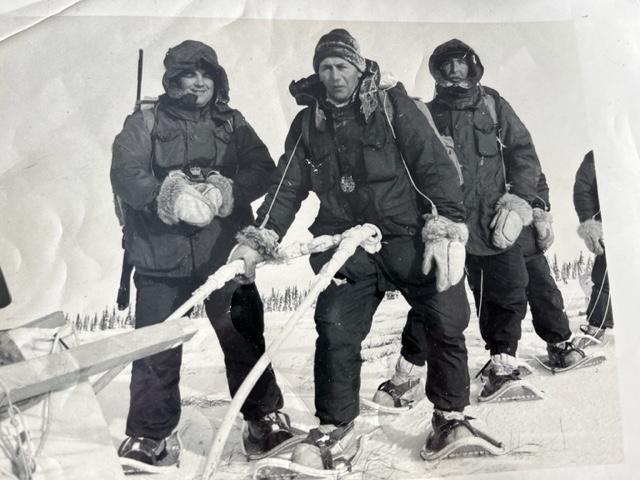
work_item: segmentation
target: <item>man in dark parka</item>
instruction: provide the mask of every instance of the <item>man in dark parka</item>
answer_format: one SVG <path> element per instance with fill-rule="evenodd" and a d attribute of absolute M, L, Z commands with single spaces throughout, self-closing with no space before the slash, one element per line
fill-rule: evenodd
<path fill-rule="evenodd" d="M 595 255 L 594 263 L 591 274 L 593 284 L 590 300 L 587 309 L 588 324 L 580 327 L 587 338 L 580 339 L 580 344 L 585 347 L 596 344 L 590 337 L 601 342 L 607 328 L 613 328 L 614 324 L 609 289 L 609 283 L 602 225 L 602 215 L 600 209 L 593 151 L 589 151 L 585 156 L 576 174 L 573 192 L 573 203 L 580 222 L 578 233 L 585 243 L 590 252 Z"/>
<path fill-rule="evenodd" d="M 335 460 L 351 458 L 355 451 L 354 419 L 359 415 L 360 345 L 370 330 L 372 318 L 389 285 L 399 290 L 416 311 L 412 327 L 419 339 L 415 361 L 430 365 L 425 392 L 434 405 L 433 430 L 425 448 L 429 452 L 438 452 L 460 435 L 472 435 L 464 426 L 464 409 L 468 404 L 469 386 L 464 330 L 468 323 L 469 307 L 464 294 L 462 261 L 454 284 L 443 281 L 440 267 L 433 268 L 430 259 L 423 267 L 423 252 L 438 242 L 446 246 L 463 245 L 467 234 L 463 221 L 465 216 L 458 175 L 439 140 L 401 84 L 382 82 L 377 63 L 362 58 L 356 40 L 346 31 L 338 28 L 321 37 L 315 50 L 313 64 L 316 74 L 289 87 L 299 102 L 308 106 L 295 117 L 285 143 L 285 150 L 265 202 L 258 212 L 258 220 L 268 219 L 241 240 L 233 258 L 243 258 L 250 273 L 255 263 L 269 254 L 266 239 L 282 239 L 304 199 L 313 191 L 320 200 L 320 210 L 310 230 L 313 234 L 339 234 L 351 227 L 368 222 L 379 226 L 383 236 L 382 251 L 371 255 L 360 249 L 348 260 L 331 285 L 318 297 L 315 315 L 317 333 L 314 374 L 316 415 L 321 423 L 294 452 L 293 461 L 317 468 L 330 468 Z M 331 253 L 312 255 L 311 262 L 315 272 L 330 258 Z M 424 197 L 432 200 L 438 214 Z"/>

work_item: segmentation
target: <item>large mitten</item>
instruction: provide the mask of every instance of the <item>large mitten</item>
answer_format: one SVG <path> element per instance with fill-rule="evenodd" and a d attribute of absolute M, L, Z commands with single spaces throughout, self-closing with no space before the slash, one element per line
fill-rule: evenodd
<path fill-rule="evenodd" d="M 498 200 L 495 208 L 496 212 L 489 227 L 492 229 L 492 242 L 497 248 L 505 249 L 513 245 L 519 236 L 523 227 L 531 224 L 533 219 L 532 208 L 526 201 L 514 194 L 506 193 Z"/>
<path fill-rule="evenodd" d="M 217 210 L 211 202 L 198 189 L 198 183 L 190 181 L 182 171 L 176 170 L 169 173 L 163 182 L 156 200 L 158 217 L 165 223 L 169 225 L 174 225 L 182 221 L 194 226 L 203 227 L 210 223 Z"/>
<path fill-rule="evenodd" d="M 216 195 L 219 195 L 219 204 L 217 204 L 218 209 L 217 216 L 225 218 L 232 213 L 234 204 L 233 187 L 233 181 L 230 179 L 216 172 L 212 172 L 207 178 L 207 184 L 214 187 L 217 191 Z"/>
<path fill-rule="evenodd" d="M 596 255 L 600 255 L 604 253 L 604 246 L 602 225 L 600 221 L 593 219 L 589 219 L 580 224 L 577 231 L 579 236 L 584 240 L 587 248 Z"/>
<path fill-rule="evenodd" d="M 435 267 L 436 279 L 436 287 L 439 292 L 443 292 L 460 281 L 464 275 L 465 257 L 465 245 L 468 239 L 468 230 L 465 224 L 454 222 L 444 217 L 427 214 L 425 218 L 425 224 L 422 230 L 422 239 L 425 245 L 422 271 L 426 276 Z"/>
<path fill-rule="evenodd" d="M 552 225 L 553 221 L 553 218 L 551 213 L 539 208 L 533 208 L 533 223 L 536 234 L 536 242 L 539 249 L 544 252 L 550 248 L 555 238 Z"/>
<path fill-rule="evenodd" d="M 238 243 L 231 252 L 227 263 L 237 260 L 242 260 L 245 265 L 245 273 L 234 278 L 238 283 L 245 284 L 253 283 L 255 279 L 255 269 L 258 263 L 267 260 L 273 260 L 278 258 L 279 237 L 273 230 L 251 226 L 247 226 L 236 235 L 236 239 Z"/>

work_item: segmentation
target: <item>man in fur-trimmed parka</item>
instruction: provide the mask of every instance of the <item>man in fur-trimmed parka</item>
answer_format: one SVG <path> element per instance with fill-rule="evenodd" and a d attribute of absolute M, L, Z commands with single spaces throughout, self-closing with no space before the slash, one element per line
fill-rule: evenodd
<path fill-rule="evenodd" d="M 580 222 L 578 233 L 591 253 L 595 255 L 594 263 L 591 274 L 593 284 L 592 291 L 587 311 L 588 324 L 580 327 L 586 338 L 580 339 L 580 344 L 585 347 L 595 344 L 603 340 L 606 328 L 613 328 L 614 324 L 609 289 L 609 283 L 602 225 L 602 218 L 599 201 L 593 151 L 589 151 L 585 156 L 576 174 L 573 192 L 573 198 L 574 206 Z"/>
<path fill-rule="evenodd" d="M 124 246 L 135 267 L 134 279 L 137 291 L 135 318 L 136 329 L 161 322 L 188 299 L 207 277 L 225 263 L 239 230 L 254 221 L 250 203 L 266 193 L 269 177 L 275 166 L 265 146 L 240 112 L 228 106 L 228 83 L 225 71 L 219 64 L 215 51 L 201 42 L 187 40 L 166 52 L 163 84 L 166 92 L 151 110 L 139 110 L 128 117 L 114 142 L 111 175 L 113 189 L 124 208 Z M 182 351 L 179 347 L 134 362 L 130 387 L 131 395 L 125 440 L 118 451 L 124 466 L 136 470 L 160 472 L 176 466 L 176 454 L 166 447 L 168 439 L 178 424 L 181 408 L 179 385 Z M 205 302 L 205 309 L 224 352 L 229 388 L 232 396 L 264 350 L 262 301 L 254 283 L 241 286 L 232 283 L 213 293 Z M 284 404 L 272 370 L 267 369 L 241 409 L 248 424 L 247 441 L 260 450 L 267 451 L 291 437 L 287 417 L 278 411 Z"/>
<path fill-rule="evenodd" d="M 445 450 L 458 436 L 475 435 L 467 429 L 463 411 L 469 400 L 469 381 L 464 333 L 470 315 L 463 284 L 463 264 L 447 257 L 447 252 L 463 252 L 466 235 L 463 200 L 455 167 L 421 113 L 400 84 L 382 82 L 377 64 L 362 57 L 356 40 L 346 30 L 336 29 L 320 38 L 313 57 L 315 74 L 289 87 L 298 102 L 308 106 L 293 120 L 272 186 L 258 215 L 260 221 L 270 212 L 261 229 L 246 230 L 231 259 L 244 259 L 249 278 L 256 263 L 270 253 L 269 244 L 285 235 L 303 201 L 312 190 L 320 200 L 320 210 L 310 230 L 313 234 L 338 234 L 361 223 L 374 223 L 383 232 L 382 251 L 371 255 L 360 249 L 349 259 L 328 288 L 318 297 L 315 315 L 317 334 L 314 374 L 316 415 L 321 423 L 293 453 L 293 461 L 312 467 L 330 469 L 339 461 L 349 461 L 357 449 L 353 423 L 359 412 L 361 344 L 371 328 L 372 318 L 388 287 L 398 289 L 415 310 L 413 328 L 420 333 L 420 360 L 430 365 L 425 394 L 434 405 L 433 432 L 424 448 L 428 456 Z M 312 255 L 311 263 L 316 273 L 329 258 L 332 252 Z M 424 196 L 428 196 L 437 209 L 438 216 Z"/>
<path fill-rule="evenodd" d="M 467 246 L 467 270 L 479 313 L 481 334 L 490 353 L 489 372 L 479 400 L 490 400 L 509 388 L 508 384 L 518 381 L 519 373 L 515 356 L 521 333 L 521 322 L 526 313 L 528 277 L 525 259 L 526 240 L 532 240 L 533 210 L 530 203 L 535 200 L 541 168 L 530 134 L 508 103 L 494 90 L 480 85 L 484 69 L 479 57 L 470 46 L 454 38 L 437 47 L 429 59 L 429 69 L 436 82 L 436 96 L 428 105 L 437 128 L 443 137 L 448 137 L 457 154 L 462 174 L 469 239 Z M 567 341 L 547 345 L 550 355 L 569 362 L 575 347 Z"/>

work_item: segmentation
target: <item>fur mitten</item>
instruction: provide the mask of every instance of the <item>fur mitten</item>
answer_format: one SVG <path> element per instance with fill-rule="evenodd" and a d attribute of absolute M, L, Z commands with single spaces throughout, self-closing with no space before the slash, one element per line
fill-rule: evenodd
<path fill-rule="evenodd" d="M 196 187 L 197 183 L 190 181 L 184 173 L 178 170 L 169 173 L 163 182 L 156 200 L 158 217 L 165 223 L 169 225 L 174 225 L 182 221 L 194 226 L 203 227 L 209 224 L 215 214 L 214 208 L 210 201 L 201 194 Z"/>
<path fill-rule="evenodd" d="M 233 180 L 214 172 L 207 177 L 207 183 L 215 187 L 219 192 L 221 196 L 221 202 L 218 209 L 218 216 L 224 218 L 228 216 L 232 213 L 234 204 L 233 187 Z"/>
<path fill-rule="evenodd" d="M 532 208 L 526 201 L 514 194 L 506 193 L 497 201 L 495 209 L 496 213 L 489 227 L 493 230 L 492 237 L 492 242 L 497 248 L 505 249 L 513 245 L 519 236 L 523 227 L 531 224 L 533 220 Z"/>
<path fill-rule="evenodd" d="M 465 245 L 468 239 L 468 230 L 465 224 L 454 222 L 444 217 L 427 214 L 425 218 L 425 224 L 422 230 L 422 239 L 425 245 L 422 269 L 424 274 L 428 275 L 432 268 L 435 268 L 436 278 L 436 287 L 439 292 L 443 292 L 460 281 L 464 275 L 465 257 Z"/>
<path fill-rule="evenodd" d="M 590 219 L 581 223 L 578 228 L 577 233 L 585 242 L 587 248 L 596 255 L 600 255 L 604 253 L 603 233 L 601 220 Z"/>
<path fill-rule="evenodd" d="M 550 248 L 555 238 L 552 225 L 553 221 L 552 213 L 539 208 L 533 208 L 533 224 L 536 234 L 536 243 L 539 249 L 544 252 Z"/>
<path fill-rule="evenodd" d="M 243 260 L 245 268 L 244 274 L 237 276 L 235 280 L 241 284 L 249 284 L 254 282 L 255 278 L 255 270 L 257 265 L 266 260 L 272 260 L 278 258 L 278 235 L 272 230 L 264 228 L 258 228 L 254 226 L 247 226 L 236 235 L 236 239 L 238 243 L 231 252 L 227 263 L 238 260 Z"/>

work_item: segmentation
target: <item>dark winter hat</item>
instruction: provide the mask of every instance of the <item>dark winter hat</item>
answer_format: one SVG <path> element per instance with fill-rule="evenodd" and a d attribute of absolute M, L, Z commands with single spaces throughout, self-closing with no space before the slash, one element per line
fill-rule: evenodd
<path fill-rule="evenodd" d="M 163 77 L 163 85 L 168 95 L 172 97 L 178 95 L 176 86 L 174 80 L 182 74 L 183 72 L 200 68 L 212 74 L 215 82 L 216 102 L 225 103 L 229 102 L 229 90 L 228 79 L 225 71 L 219 64 L 216 52 L 210 47 L 202 42 L 191 40 L 187 40 L 174 47 L 169 49 L 166 54 L 164 59 L 165 73 Z"/>
<path fill-rule="evenodd" d="M 366 67 L 366 62 L 360 53 L 359 45 L 356 39 L 345 29 L 335 29 L 321 37 L 315 49 L 313 60 L 313 68 L 317 74 L 321 61 L 328 57 L 339 57 L 344 59 L 353 64 L 360 72 L 364 72 Z"/>
<path fill-rule="evenodd" d="M 445 80 L 440 69 L 444 62 L 452 58 L 458 58 L 462 59 L 466 62 L 469 69 L 469 82 L 472 84 L 477 84 L 483 76 L 484 68 L 479 58 L 473 49 L 463 42 L 457 39 L 452 39 L 436 47 L 429 59 L 429 71 L 439 85 Z"/>

